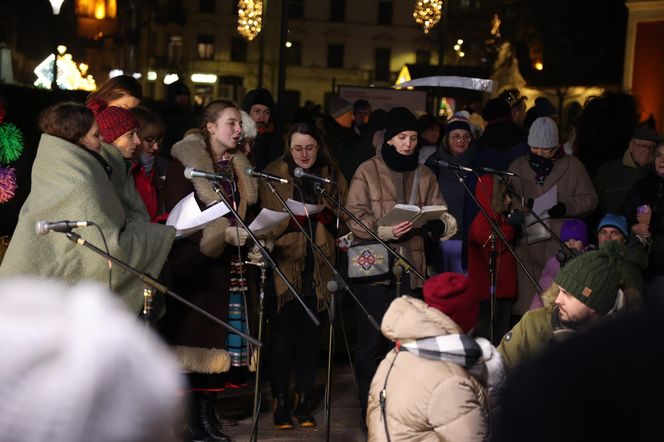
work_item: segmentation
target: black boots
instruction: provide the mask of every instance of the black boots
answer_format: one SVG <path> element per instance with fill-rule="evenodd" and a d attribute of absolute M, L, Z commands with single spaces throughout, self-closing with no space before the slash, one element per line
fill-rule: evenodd
<path fill-rule="evenodd" d="M 273 414 L 274 424 L 275 428 L 280 429 L 291 429 L 294 427 L 293 422 L 291 416 L 291 408 L 289 399 L 288 394 L 278 394 L 274 399 L 274 409 Z"/>
<path fill-rule="evenodd" d="M 209 397 L 200 395 L 197 399 L 199 414 L 199 421 L 201 426 L 211 438 L 211 440 L 217 441 L 230 442 L 231 438 L 223 432 L 220 424 L 217 418 L 213 402 Z"/>
<path fill-rule="evenodd" d="M 316 422 L 311 412 L 312 407 L 311 394 L 309 393 L 296 393 L 296 406 L 293 415 L 297 420 L 300 427 L 316 427 Z"/>
<path fill-rule="evenodd" d="M 214 404 L 211 398 L 200 394 L 194 393 L 192 400 L 192 405 L 188 422 L 184 429 L 183 440 L 187 442 L 231 442 L 231 437 L 222 432 L 214 408 Z"/>

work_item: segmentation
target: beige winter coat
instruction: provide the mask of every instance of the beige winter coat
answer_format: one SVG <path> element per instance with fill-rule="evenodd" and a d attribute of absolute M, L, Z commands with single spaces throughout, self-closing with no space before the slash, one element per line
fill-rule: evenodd
<path fill-rule="evenodd" d="M 508 169 L 518 175 L 519 179 L 512 179 L 511 183 L 515 191 L 526 198 L 536 199 L 556 185 L 558 201 L 566 204 L 566 213 L 563 218 L 559 218 L 547 220 L 551 229 L 558 236 L 562 225 L 568 218 L 581 218 L 590 214 L 596 207 L 598 203 L 598 198 L 591 180 L 584 166 L 576 157 L 567 155 L 554 161 L 554 166 L 542 185 L 535 183 L 535 173 L 528 163 L 527 154 L 515 160 Z M 555 254 L 560 247 L 558 242 L 553 238 L 528 245 L 524 234 L 517 242 L 516 252 L 536 280 L 541 273 L 549 257 Z M 514 309 L 516 314 L 523 314 L 528 310 L 535 290 L 533 285 L 521 268 L 517 265 L 519 294 Z"/>
<path fill-rule="evenodd" d="M 485 439 L 489 429 L 489 403 L 485 388 L 461 366 L 454 363 L 421 358 L 409 352 L 393 349 L 380 364 L 372 382 L 368 400 L 367 423 L 369 431 L 369 441 L 387 441 L 379 397 L 380 392 L 385 388 L 387 425 L 391 441 L 448 441 L 452 442 L 467 441 L 481 441 Z M 421 338 L 461 333 L 460 329 L 447 315 L 417 299 L 409 297 L 401 297 L 394 300 L 384 316 L 381 327 L 383 334 L 392 341 L 404 342 Z M 396 356 L 386 387 L 385 379 Z"/>
<path fill-rule="evenodd" d="M 361 164 L 356 171 L 350 183 L 346 207 L 352 213 L 375 232 L 377 231 L 377 221 L 385 215 L 398 203 L 407 203 L 410 196 L 416 171 L 399 173 L 392 170 L 388 167 L 379 154 Z M 407 259 L 420 274 L 424 275 L 426 266 L 424 244 L 422 237 L 413 231 L 400 240 L 389 243 Z M 418 206 L 437 205 L 446 205 L 439 188 L 436 178 L 427 167 L 419 164 L 420 174 L 417 198 L 414 204 Z M 367 240 L 373 239 L 361 226 L 349 219 L 346 223 L 356 238 Z M 395 181 L 403 183 L 403 200 L 397 201 L 397 191 Z M 423 282 L 413 275 L 410 279 L 412 288 L 421 287 Z M 445 236 L 452 228 L 456 233 L 456 224 L 453 217 L 449 216 L 454 226 L 446 229 Z"/>

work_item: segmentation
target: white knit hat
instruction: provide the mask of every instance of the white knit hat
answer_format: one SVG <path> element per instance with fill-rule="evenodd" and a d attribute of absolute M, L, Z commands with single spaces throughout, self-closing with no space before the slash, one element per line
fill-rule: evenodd
<path fill-rule="evenodd" d="M 87 283 L 70 287 L 53 280 L 18 279 L 0 281 L 0 410 L 0 439 L 8 441 L 39 442 L 125 442 L 174 441 L 173 427 L 181 422 L 184 411 L 176 393 L 183 385 L 176 361 L 154 333 L 128 312 L 114 296 L 100 286 Z"/>
<path fill-rule="evenodd" d="M 534 121 L 529 130 L 528 143 L 529 147 L 549 149 L 557 147 L 559 143 L 558 129 L 556 124 L 550 117 L 539 117 Z"/>

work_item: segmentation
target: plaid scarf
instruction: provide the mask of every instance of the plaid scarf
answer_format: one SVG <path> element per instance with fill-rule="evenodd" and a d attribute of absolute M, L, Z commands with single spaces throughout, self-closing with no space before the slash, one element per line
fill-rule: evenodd
<path fill-rule="evenodd" d="M 463 367 L 474 377 L 488 388 L 490 397 L 499 390 L 503 382 L 505 374 L 502 359 L 493 345 L 487 340 L 483 338 L 474 339 L 464 334 L 449 334 L 404 342 L 400 342 L 399 347 L 401 351 L 406 351 L 424 359 L 436 360 L 453 363 Z"/>

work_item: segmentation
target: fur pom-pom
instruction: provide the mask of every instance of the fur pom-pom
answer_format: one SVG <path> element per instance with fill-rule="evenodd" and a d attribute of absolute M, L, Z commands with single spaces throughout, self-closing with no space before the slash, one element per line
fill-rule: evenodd
<path fill-rule="evenodd" d="M 88 101 L 86 105 L 93 113 L 96 116 L 108 106 L 108 103 L 102 99 L 98 98 L 94 98 L 89 101 Z"/>
<path fill-rule="evenodd" d="M 12 199 L 15 195 L 15 191 L 17 187 L 15 169 L 10 167 L 6 168 L 0 166 L 0 203 L 4 203 Z"/>
<path fill-rule="evenodd" d="M 0 124 L 0 163 L 7 164 L 19 158 L 23 150 L 23 136 L 21 130 L 13 124 L 9 123 Z"/>

